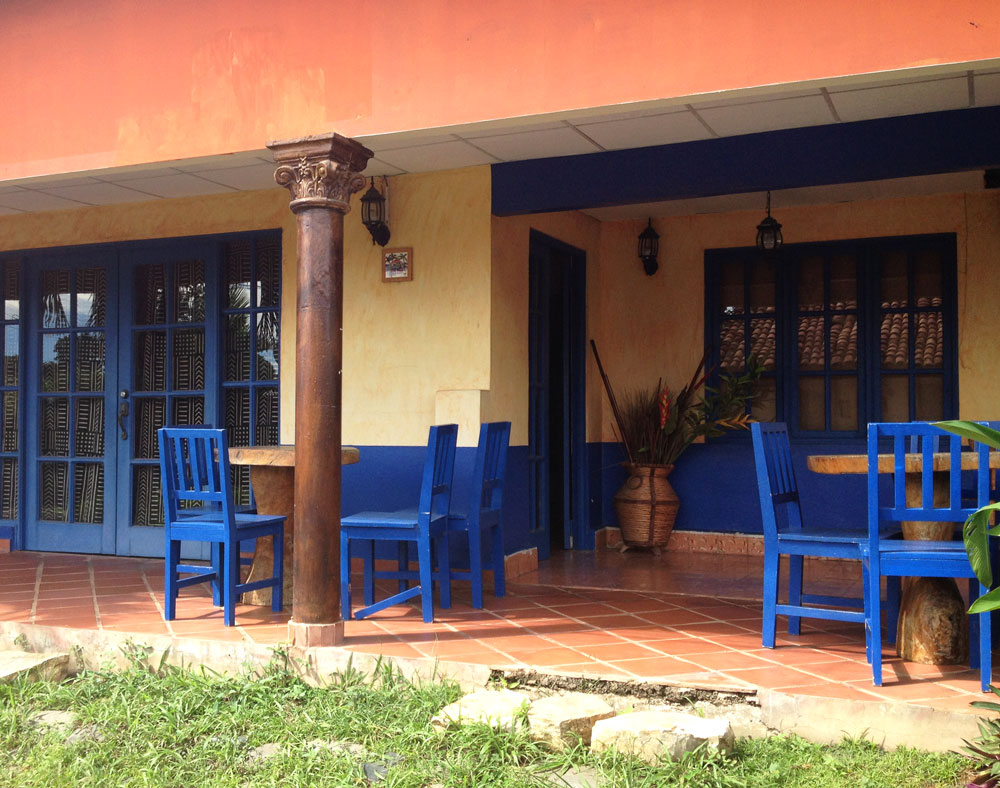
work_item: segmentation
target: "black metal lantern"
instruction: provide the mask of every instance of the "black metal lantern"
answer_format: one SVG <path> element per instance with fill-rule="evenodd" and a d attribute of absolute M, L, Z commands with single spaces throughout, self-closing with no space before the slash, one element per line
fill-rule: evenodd
<path fill-rule="evenodd" d="M 648 276 L 652 276 L 658 269 L 658 244 L 659 234 L 652 228 L 651 219 L 649 219 L 647 227 L 640 234 L 638 240 L 638 256 L 642 260 L 644 271 Z"/>
<path fill-rule="evenodd" d="M 370 187 L 361 198 L 362 223 L 369 230 L 374 243 L 384 247 L 390 239 L 390 232 L 387 222 L 387 213 L 385 197 L 374 187 L 374 179 L 371 178 Z"/>
<path fill-rule="evenodd" d="M 769 189 L 767 192 L 767 216 L 757 227 L 756 245 L 759 250 L 770 253 L 776 252 L 783 245 L 783 237 L 781 231 L 782 225 L 770 216 L 770 207 L 771 197 Z"/>

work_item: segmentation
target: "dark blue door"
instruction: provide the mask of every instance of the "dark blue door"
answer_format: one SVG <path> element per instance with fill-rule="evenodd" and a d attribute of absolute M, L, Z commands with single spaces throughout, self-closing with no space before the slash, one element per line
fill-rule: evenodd
<path fill-rule="evenodd" d="M 115 347 L 118 289 L 117 263 L 114 252 L 63 254 L 30 262 L 27 292 L 26 395 L 26 516 L 25 547 L 30 550 L 57 550 L 73 552 L 108 553 L 116 552 L 115 513 L 117 444 L 115 439 L 113 390 L 118 374 Z"/>
<path fill-rule="evenodd" d="M 40 255 L 28 263 L 28 351 L 27 356 L 26 549 L 147 556 L 163 556 L 163 516 L 156 431 L 161 425 L 217 424 L 218 388 L 217 314 L 207 308 L 218 299 L 212 274 L 217 268 L 218 245 L 204 242 L 167 242 L 156 245 Z M 196 544 L 187 558 L 206 557 Z"/>
<path fill-rule="evenodd" d="M 217 333 L 214 329 L 217 313 L 207 307 L 218 299 L 211 273 L 216 270 L 217 245 L 201 242 L 173 243 L 122 250 L 118 332 L 119 378 L 114 395 L 117 418 L 118 467 L 117 552 L 122 555 L 162 556 L 164 548 L 162 495 L 160 477 L 157 431 L 161 426 L 217 425 Z"/>

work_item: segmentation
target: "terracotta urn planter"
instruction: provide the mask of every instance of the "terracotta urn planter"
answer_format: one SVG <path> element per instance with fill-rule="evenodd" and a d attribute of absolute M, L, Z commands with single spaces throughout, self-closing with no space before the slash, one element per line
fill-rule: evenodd
<path fill-rule="evenodd" d="M 657 556 L 667 542 L 675 523 L 679 506 L 679 500 L 668 479 L 674 465 L 653 465 L 624 463 L 628 476 L 614 497 L 614 503 L 623 541 L 623 550 L 629 547 L 650 547 Z"/>

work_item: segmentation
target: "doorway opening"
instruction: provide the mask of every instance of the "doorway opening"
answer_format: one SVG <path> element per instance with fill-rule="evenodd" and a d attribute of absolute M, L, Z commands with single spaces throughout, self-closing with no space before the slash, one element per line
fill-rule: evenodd
<path fill-rule="evenodd" d="M 586 299 L 586 259 L 583 251 L 537 232 L 532 232 L 529 256 L 529 455 L 530 535 L 541 561 L 549 557 L 551 550 L 589 548 L 591 543 L 587 513 L 585 419 Z"/>

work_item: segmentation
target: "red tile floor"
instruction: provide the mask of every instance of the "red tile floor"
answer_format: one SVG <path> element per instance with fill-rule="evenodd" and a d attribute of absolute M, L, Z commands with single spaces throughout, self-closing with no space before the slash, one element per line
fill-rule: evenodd
<path fill-rule="evenodd" d="M 935 667 L 903 662 L 887 651 L 883 687 L 873 687 L 860 625 L 805 620 L 801 637 L 779 636 L 777 649 L 760 647 L 760 596 L 762 562 L 759 557 L 667 552 L 660 556 L 636 552 L 555 553 L 539 570 L 509 583 L 506 598 L 488 597 L 485 611 L 471 608 L 466 584 L 454 585 L 455 604 L 426 626 L 413 606 L 390 607 L 370 620 L 346 622 L 345 647 L 354 651 L 627 680 L 654 680 L 721 688 L 767 688 L 848 699 L 901 701 L 972 713 L 968 704 L 978 697 L 978 675 L 960 666 Z M 162 620 L 162 560 L 19 552 L 0 555 L 0 621 L 265 644 L 284 641 L 288 614 L 272 614 L 268 608 L 239 605 L 236 628 L 225 628 L 203 585 L 183 590 L 175 622 Z M 860 584 L 860 569 L 851 563 L 826 561 L 806 566 L 813 592 L 852 592 Z"/>

